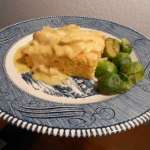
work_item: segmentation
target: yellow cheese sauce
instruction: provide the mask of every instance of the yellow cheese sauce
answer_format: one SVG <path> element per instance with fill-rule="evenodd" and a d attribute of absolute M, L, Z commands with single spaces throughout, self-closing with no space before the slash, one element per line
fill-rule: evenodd
<path fill-rule="evenodd" d="M 32 72 L 32 77 L 36 80 L 40 80 L 51 85 L 57 85 L 66 82 L 68 76 L 60 71 L 57 67 L 50 67 L 50 63 L 51 63 L 50 59 L 53 57 L 61 58 L 66 57 L 71 60 L 75 58 L 79 59 L 81 58 L 85 60 L 85 65 L 91 67 L 95 68 L 95 65 L 102 53 L 105 45 L 105 40 L 104 33 L 98 31 L 86 30 L 81 30 L 80 26 L 74 25 L 68 25 L 57 29 L 49 27 L 45 27 L 41 30 L 34 33 L 33 35 L 33 39 L 31 42 L 17 50 L 15 55 L 14 58 L 14 63 L 18 72 L 22 73 L 27 72 Z M 93 74 L 93 72 L 90 73 Z"/>
<path fill-rule="evenodd" d="M 33 79 L 42 81 L 48 84 L 53 85 L 58 85 L 66 82 L 68 78 L 68 76 L 62 73 L 56 68 L 50 68 L 49 70 L 45 68 L 43 68 L 45 67 L 41 65 L 39 68 L 41 69 L 32 73 L 34 74 L 32 74 Z M 31 68 L 30 68 L 26 65 L 22 63 L 15 61 L 19 58 L 18 57 L 19 52 L 17 52 L 14 57 L 14 62 L 16 69 L 19 73 L 32 72 Z"/>

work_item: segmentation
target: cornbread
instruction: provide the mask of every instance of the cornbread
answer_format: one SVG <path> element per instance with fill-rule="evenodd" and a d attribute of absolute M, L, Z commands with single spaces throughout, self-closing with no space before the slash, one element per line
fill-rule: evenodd
<path fill-rule="evenodd" d="M 66 25 L 66 26 L 58 28 L 45 27 L 41 30 L 34 33 L 32 41 L 28 44 L 21 48 L 17 50 L 14 60 L 19 72 L 30 71 L 33 73 L 33 78 L 38 79 L 50 84 L 55 84 L 58 80 L 56 76 L 61 76 L 61 82 L 68 77 L 66 76 L 73 76 L 82 77 L 88 79 L 90 79 L 94 77 L 95 70 L 97 62 L 103 52 L 104 47 L 105 45 L 104 34 L 101 32 L 93 30 L 89 30 L 83 29 L 76 25 Z M 51 80 L 53 76 L 54 80 Z"/>

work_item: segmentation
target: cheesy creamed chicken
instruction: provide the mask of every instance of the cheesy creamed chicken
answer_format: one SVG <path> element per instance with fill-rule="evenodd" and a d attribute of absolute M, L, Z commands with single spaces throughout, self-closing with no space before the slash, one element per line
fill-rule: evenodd
<path fill-rule="evenodd" d="M 105 45 L 105 38 L 104 33 L 99 31 L 91 30 L 84 29 L 77 25 L 71 24 L 72 25 L 67 25 L 59 28 L 43 27 L 43 29 L 34 33 L 32 41 L 23 47 L 19 48 L 16 53 L 14 59 L 15 64 L 19 72 L 24 72 L 31 71 L 34 79 L 44 81 L 44 82 L 52 85 L 56 85 L 63 82 L 70 76 L 82 77 L 86 79 L 92 79 L 94 76 L 97 63 L 103 52 Z"/>

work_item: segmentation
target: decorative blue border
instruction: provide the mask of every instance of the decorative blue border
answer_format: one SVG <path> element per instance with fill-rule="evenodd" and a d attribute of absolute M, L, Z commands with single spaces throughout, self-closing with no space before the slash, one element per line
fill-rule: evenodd
<path fill-rule="evenodd" d="M 149 110 L 142 114 L 132 119 L 128 120 L 124 122 L 119 123 L 109 126 L 99 128 L 77 129 L 70 129 L 56 128 L 34 124 L 30 122 L 21 120 L 16 117 L 9 114 L 1 110 L 0 111 L 0 118 L 1 118 L 11 124 L 21 128 L 24 129 L 39 133 L 63 137 L 61 136 L 68 137 L 82 137 L 101 136 L 114 134 L 129 130 L 143 124 L 144 123 L 150 120 L 150 110 Z M 36 20 L 44 19 L 49 18 L 54 18 L 57 16 L 50 16 L 48 17 L 43 17 L 35 19 L 32 19 L 14 24 L 6 27 L 0 30 L 0 32 L 6 29 L 18 24 Z M 143 36 L 143 35 L 134 30 L 130 28 L 127 29 L 132 30 L 137 33 Z M 63 17 L 72 17 L 70 16 L 60 16 Z M 115 24 L 117 24 L 113 22 L 109 21 L 108 22 Z M 87 17 L 79 17 L 82 18 L 89 18 Z M 93 18 L 96 20 L 99 20 L 95 18 Z M 90 17 L 89 19 L 91 19 Z M 105 21 L 104 19 L 103 21 Z M 118 23 L 117 25 L 119 25 Z"/>
<path fill-rule="evenodd" d="M 149 110 L 137 117 L 133 119 L 128 120 L 128 121 L 116 124 L 106 127 L 98 128 L 80 129 L 69 129 L 57 128 L 53 128 L 46 126 L 35 124 L 25 121 L 19 119 L 4 112 L 0 110 L 0 118 L 1 118 L 11 124 L 21 128 L 24 129 L 34 132 L 40 133 L 44 135 L 44 134 L 56 136 L 63 137 L 72 137 L 70 138 L 79 137 L 77 138 L 84 137 L 82 138 L 89 137 L 103 136 L 115 134 L 125 131 L 124 132 L 139 126 L 149 121 L 150 119 L 150 110 Z"/>

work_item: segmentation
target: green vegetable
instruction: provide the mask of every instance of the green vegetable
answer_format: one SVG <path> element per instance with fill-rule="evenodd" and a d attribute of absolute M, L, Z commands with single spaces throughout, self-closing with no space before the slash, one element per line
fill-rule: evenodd
<path fill-rule="evenodd" d="M 130 89 L 130 88 L 134 85 L 128 82 L 124 82 L 123 79 L 122 81 L 119 75 L 115 73 L 110 73 L 112 74 L 108 74 L 101 76 L 103 77 L 100 77 L 98 81 L 98 85 L 97 87 L 98 91 L 102 94 L 109 95 L 115 94 L 122 93 Z"/>
<path fill-rule="evenodd" d="M 134 84 L 143 79 L 144 75 L 144 69 L 143 65 L 137 62 L 131 62 L 133 63 L 129 63 L 122 66 L 120 71 L 122 72 L 120 73 L 123 73 L 127 75 L 128 79 L 134 83 Z"/>
<path fill-rule="evenodd" d="M 126 64 L 131 63 L 131 59 L 128 53 L 125 53 L 121 52 L 112 60 L 118 68 L 118 69 L 122 67 L 122 66 Z"/>
<path fill-rule="evenodd" d="M 124 37 L 121 41 L 120 50 L 121 52 L 130 53 L 132 52 L 132 46 L 129 40 L 125 38 Z"/>
<path fill-rule="evenodd" d="M 142 72 L 137 72 L 139 73 L 129 75 L 129 80 L 133 82 L 135 84 L 139 81 L 143 79 L 144 77 L 144 73 Z"/>
<path fill-rule="evenodd" d="M 134 83 L 135 84 L 142 79 L 143 79 L 144 75 L 144 70 L 143 65 L 137 62 L 132 62 L 132 61 L 129 54 L 130 54 L 132 50 L 132 46 L 128 39 L 122 39 L 120 43 L 118 40 L 111 38 L 107 38 L 105 41 L 105 43 L 104 56 L 108 58 L 111 61 L 105 60 L 103 60 L 99 61 L 96 68 L 95 75 L 98 79 L 97 90 L 102 94 L 108 95 L 117 94 L 125 92 L 133 87 Z"/>
<path fill-rule="evenodd" d="M 121 88 L 122 92 L 122 93 L 127 91 L 131 89 L 132 88 L 134 84 L 130 81 L 123 81 Z"/>
<path fill-rule="evenodd" d="M 120 42 L 118 40 L 111 38 L 107 38 L 105 41 L 105 43 L 104 56 L 110 58 L 110 59 L 116 57 L 120 50 Z"/>
<path fill-rule="evenodd" d="M 99 61 L 96 68 L 95 75 L 97 78 L 108 73 L 117 73 L 117 67 L 111 62 L 106 60 L 103 60 Z"/>

